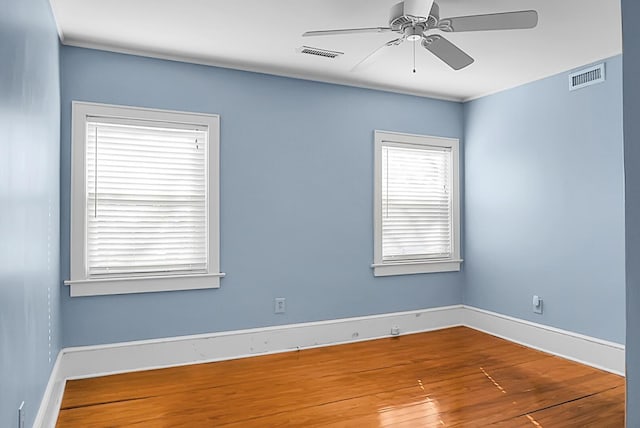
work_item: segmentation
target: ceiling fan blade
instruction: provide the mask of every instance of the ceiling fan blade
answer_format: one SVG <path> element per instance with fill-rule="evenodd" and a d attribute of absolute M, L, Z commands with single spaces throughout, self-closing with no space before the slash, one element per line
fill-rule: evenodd
<path fill-rule="evenodd" d="M 379 47 L 372 52 L 354 66 L 350 71 L 354 71 L 359 68 L 363 66 L 364 64 L 369 63 L 383 51 L 388 47 L 398 45 L 404 41 L 404 36 L 390 41 Z"/>
<path fill-rule="evenodd" d="M 367 28 L 345 29 L 330 30 L 310 31 L 306 32 L 301 36 L 306 37 L 315 36 L 338 35 L 349 34 L 372 33 L 382 33 L 392 31 L 390 27 L 371 27 Z"/>
<path fill-rule="evenodd" d="M 531 10 L 525 11 L 511 12 L 480 15 L 455 17 L 439 20 L 438 27 L 441 31 L 451 32 L 482 31 L 493 30 L 528 29 L 536 27 L 538 20 L 538 15 L 536 11 Z"/>
<path fill-rule="evenodd" d="M 435 34 L 424 37 L 422 41 L 422 46 L 448 65 L 455 70 L 459 70 L 470 65 L 475 60 L 455 45 L 443 37 Z"/>

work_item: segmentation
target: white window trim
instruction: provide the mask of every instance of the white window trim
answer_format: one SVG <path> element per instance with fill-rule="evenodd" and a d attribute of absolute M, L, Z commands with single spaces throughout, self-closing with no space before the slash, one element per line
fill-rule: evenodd
<path fill-rule="evenodd" d="M 374 262 L 371 266 L 375 276 L 384 276 L 427 273 L 459 271 L 461 262 L 460 241 L 460 203 L 459 180 L 459 139 L 418 135 L 376 130 L 374 138 L 375 149 L 374 156 Z M 382 252 L 382 149 L 384 145 L 404 146 L 433 146 L 450 148 L 452 152 L 452 182 L 453 198 L 452 202 L 453 242 L 453 250 L 450 258 L 403 261 L 383 261 Z"/>
<path fill-rule="evenodd" d="M 226 275 L 220 272 L 219 263 L 220 230 L 219 223 L 219 116 L 215 115 L 92 103 L 73 101 L 72 107 L 71 201 L 70 236 L 70 279 L 63 282 L 70 287 L 70 297 L 196 289 L 220 288 L 220 278 Z M 142 276 L 119 278 L 86 278 L 86 205 L 85 156 L 86 122 L 89 116 L 109 117 L 121 119 L 129 118 L 169 123 L 187 124 L 208 127 L 209 140 L 208 157 L 208 268 L 206 273 L 198 274 L 150 276 Z"/>

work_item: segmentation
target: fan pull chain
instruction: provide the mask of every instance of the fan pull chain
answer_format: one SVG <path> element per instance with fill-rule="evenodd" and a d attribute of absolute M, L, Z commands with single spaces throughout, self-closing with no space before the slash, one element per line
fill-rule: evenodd
<path fill-rule="evenodd" d="M 415 57 L 416 41 L 413 41 L 413 73 L 416 73 L 416 64 Z"/>

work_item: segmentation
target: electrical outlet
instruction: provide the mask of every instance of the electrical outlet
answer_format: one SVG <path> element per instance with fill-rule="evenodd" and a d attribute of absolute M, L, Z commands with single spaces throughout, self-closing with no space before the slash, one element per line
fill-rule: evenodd
<path fill-rule="evenodd" d="M 25 426 L 25 403 L 23 400 L 18 409 L 18 428 L 24 428 Z"/>
<path fill-rule="evenodd" d="M 538 295 L 534 295 L 533 298 L 532 304 L 533 310 L 533 312 L 538 314 L 542 314 L 543 310 L 543 299 L 541 299 Z"/>
<path fill-rule="evenodd" d="M 286 299 L 284 298 L 275 298 L 274 301 L 274 313 L 278 314 L 282 314 L 286 312 Z"/>

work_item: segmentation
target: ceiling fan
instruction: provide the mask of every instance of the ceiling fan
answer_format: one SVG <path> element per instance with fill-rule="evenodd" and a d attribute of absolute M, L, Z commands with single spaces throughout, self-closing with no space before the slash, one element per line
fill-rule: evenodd
<path fill-rule="evenodd" d="M 388 27 L 375 27 L 331 30 L 309 31 L 304 33 L 303 37 L 350 34 L 395 32 L 401 36 L 389 41 L 375 50 L 352 68 L 351 72 L 364 64 L 371 61 L 387 48 L 399 45 L 405 41 L 413 41 L 415 54 L 415 42 L 419 41 L 422 47 L 436 56 L 454 70 L 459 70 L 468 66 L 475 60 L 440 34 L 431 33 L 432 29 L 444 32 L 463 32 L 478 31 L 524 29 L 534 28 L 538 21 L 538 15 L 536 11 L 532 10 L 465 16 L 440 19 L 438 4 L 433 0 L 405 0 L 391 7 Z"/>

